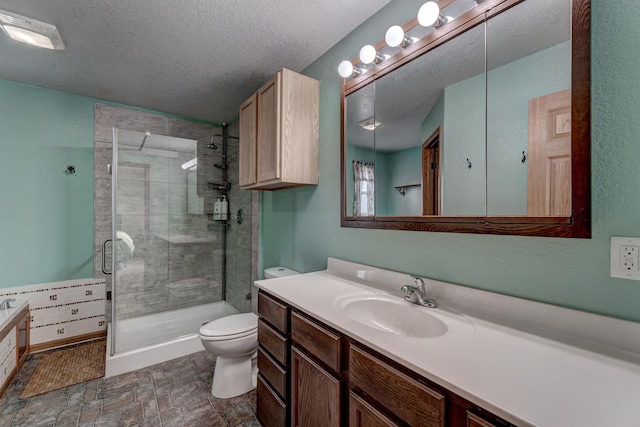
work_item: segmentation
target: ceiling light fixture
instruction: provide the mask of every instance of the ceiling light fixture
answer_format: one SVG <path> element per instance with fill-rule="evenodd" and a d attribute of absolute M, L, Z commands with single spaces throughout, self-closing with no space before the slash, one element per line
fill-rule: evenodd
<path fill-rule="evenodd" d="M 353 66 L 352 62 L 348 60 L 345 60 L 340 63 L 338 68 L 338 72 L 341 77 L 346 78 L 352 77 L 360 74 L 361 70 Z"/>
<path fill-rule="evenodd" d="M 0 27 L 8 36 L 14 40 L 31 45 L 43 48 L 55 50 L 61 50 L 65 49 L 64 44 L 56 27 L 53 25 L 9 12 L 0 10 Z"/>
<path fill-rule="evenodd" d="M 434 1 L 430 1 L 423 4 L 420 8 L 418 12 L 417 18 L 420 25 L 424 27 L 431 27 L 438 28 L 447 22 L 446 18 L 440 14 L 440 7 Z"/>
<path fill-rule="evenodd" d="M 382 123 L 373 117 L 370 118 L 362 121 L 357 124 L 364 129 L 369 130 L 373 130 L 380 126 Z"/>
<path fill-rule="evenodd" d="M 385 40 L 386 44 L 390 47 L 398 47 L 404 48 L 411 44 L 411 40 L 407 37 L 402 27 L 398 25 L 394 25 L 388 29 L 385 35 Z"/>
<path fill-rule="evenodd" d="M 383 56 L 378 53 L 373 45 L 364 45 L 360 51 L 359 55 L 360 61 L 364 64 L 377 64 L 381 62 L 381 61 L 385 59 Z"/>

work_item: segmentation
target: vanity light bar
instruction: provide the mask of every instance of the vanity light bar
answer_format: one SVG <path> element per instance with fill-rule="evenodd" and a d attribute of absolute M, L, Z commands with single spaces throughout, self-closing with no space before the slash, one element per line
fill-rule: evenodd
<path fill-rule="evenodd" d="M 453 20 L 454 18 L 442 16 L 439 5 L 434 1 L 428 1 L 421 6 L 418 12 L 417 17 L 418 23 L 424 27 L 430 27 L 437 29 L 443 25 Z M 403 49 L 407 47 L 417 39 L 412 39 L 407 36 L 403 28 L 398 25 L 394 25 L 387 30 L 385 37 L 385 41 L 386 45 L 392 48 L 399 47 Z M 388 58 L 380 54 L 373 45 L 364 45 L 360 51 L 359 56 L 360 62 L 365 65 L 374 64 L 378 64 Z M 351 61 L 346 60 L 339 63 L 338 72 L 341 77 L 346 78 L 354 77 L 366 71 L 366 69 L 355 68 Z M 485 0 L 473 0 L 476 6 Z"/>

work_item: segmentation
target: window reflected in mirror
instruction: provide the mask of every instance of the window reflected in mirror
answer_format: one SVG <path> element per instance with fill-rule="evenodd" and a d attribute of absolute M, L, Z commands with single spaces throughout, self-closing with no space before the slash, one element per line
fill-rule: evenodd
<path fill-rule="evenodd" d="M 347 178 L 346 193 L 347 215 L 371 217 L 375 216 L 375 153 L 374 146 L 376 128 L 384 125 L 377 121 L 374 112 L 375 83 L 372 83 L 348 96 L 346 103 L 347 119 L 346 131 L 347 137 L 345 173 Z"/>

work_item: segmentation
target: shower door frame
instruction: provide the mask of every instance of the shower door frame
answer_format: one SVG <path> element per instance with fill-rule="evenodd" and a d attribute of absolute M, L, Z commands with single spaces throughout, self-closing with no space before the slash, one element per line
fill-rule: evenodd
<path fill-rule="evenodd" d="M 118 128 L 113 126 L 113 148 L 111 174 L 112 184 L 111 196 L 112 200 L 111 211 L 112 235 L 111 266 L 111 329 L 110 356 L 114 356 L 116 349 L 116 319 L 115 315 L 116 307 L 116 286 L 117 274 L 116 251 L 117 217 L 117 187 L 118 165 Z"/>
<path fill-rule="evenodd" d="M 111 260 L 112 290 L 111 297 L 111 320 L 112 326 L 111 349 L 111 356 L 117 351 L 115 343 L 116 336 L 115 332 L 116 308 L 116 291 L 117 253 L 117 246 L 115 243 L 117 240 L 117 205 L 116 201 L 117 197 L 117 170 L 122 166 L 134 168 L 138 168 L 144 170 L 145 183 L 144 192 L 144 215 L 149 217 L 151 207 L 149 182 L 150 178 L 150 167 L 148 164 L 127 162 L 119 165 L 117 153 L 117 144 L 116 135 L 118 128 L 114 128 L 114 151 L 115 155 L 112 166 L 112 211 L 111 215 L 112 219 L 112 234 L 111 239 L 112 243 Z M 145 221 L 145 235 L 148 235 L 150 231 L 149 223 Z"/>

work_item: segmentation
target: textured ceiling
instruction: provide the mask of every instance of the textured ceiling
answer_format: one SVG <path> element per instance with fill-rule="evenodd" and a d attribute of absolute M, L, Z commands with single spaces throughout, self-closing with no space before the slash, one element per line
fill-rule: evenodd
<path fill-rule="evenodd" d="M 0 9 L 56 25 L 66 45 L 66 51 L 53 51 L 37 48 L 12 41 L 0 30 L 0 79 L 54 89 L 198 119 L 223 123 L 237 118 L 239 105 L 282 67 L 301 71 L 391 0 L 265 0 L 242 1 L 222 0 L 117 0 L 0 0 Z"/>

